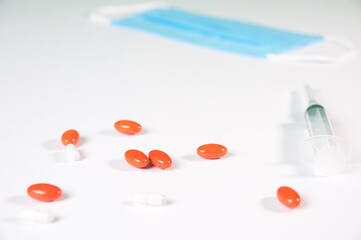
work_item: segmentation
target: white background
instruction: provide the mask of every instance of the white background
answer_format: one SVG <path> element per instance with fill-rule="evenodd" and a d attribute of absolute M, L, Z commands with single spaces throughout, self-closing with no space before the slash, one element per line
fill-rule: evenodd
<path fill-rule="evenodd" d="M 259 60 L 185 44 L 127 29 L 97 25 L 87 20 L 86 15 L 93 8 L 104 5 L 126 3 L 130 1 L 94 0 L 81 1 L 65 0 L 0 0 L 0 239 L 54 239 L 160 239 L 276 239 L 280 240 L 293 239 L 361 239 L 361 152 L 360 147 L 361 59 L 359 55 L 345 64 L 335 65 L 285 64 Z M 356 0 L 302 1 L 263 0 L 249 1 L 224 0 L 220 1 L 168 1 L 184 9 L 216 16 L 246 20 L 301 32 L 338 35 L 354 40 L 361 46 L 361 2 Z M 352 157 L 344 174 L 334 177 L 315 177 L 305 164 L 299 161 L 299 147 L 307 132 L 302 116 L 306 105 L 302 92 L 304 83 L 310 83 L 315 90 L 316 97 L 328 110 L 336 135 L 348 139 L 354 148 Z M 154 168 L 145 170 L 132 168 L 124 160 L 124 152 L 132 148 L 147 152 L 153 149 L 162 149 L 172 157 L 174 165 L 171 169 L 163 171 Z M 48 203 L 38 202 L 26 196 L 27 186 L 40 182 L 55 184 L 63 189 L 64 197 L 59 201 Z M 84 157 L 83 162 L 65 163 L 64 148 L 60 143 L 61 133 L 70 128 L 78 129 L 82 137 L 79 147 Z M 20 221 L 18 217 L 21 210 L 30 207 L 49 210 L 58 216 L 54 224 L 33 224 Z M 130 201 L 136 192 L 161 192 L 168 196 L 170 204 L 164 207 L 133 206 Z M 300 193 L 303 202 L 299 209 L 289 210 L 275 199 L 277 187 L 289 185 Z M 229 149 L 229 155 L 219 160 L 203 160 L 196 156 L 197 146 L 212 142 L 223 144 Z M 135 136 L 120 135 L 113 128 L 114 122 L 122 119 L 131 119 L 142 124 L 145 131 Z"/>

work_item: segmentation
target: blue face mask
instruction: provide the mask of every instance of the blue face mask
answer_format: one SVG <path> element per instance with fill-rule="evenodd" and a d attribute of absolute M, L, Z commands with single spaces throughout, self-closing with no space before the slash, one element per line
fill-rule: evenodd
<path fill-rule="evenodd" d="M 216 18 L 196 14 L 169 7 L 165 4 L 156 2 L 152 3 L 139 4 L 111 7 L 105 7 L 95 10 L 91 15 L 92 20 L 101 21 L 116 26 L 126 27 L 140 30 L 177 40 L 211 48 L 250 56 L 260 58 L 265 58 L 275 60 L 294 60 L 328 62 L 336 62 L 354 55 L 355 51 L 355 47 L 353 43 L 344 39 L 338 38 L 327 38 L 320 35 L 312 35 L 293 32 L 262 26 L 255 24 L 239 21 Z M 289 52 L 311 44 L 325 41 L 333 43 L 344 50 L 344 54 L 336 56 L 320 55 L 304 55 L 286 54 Z"/>

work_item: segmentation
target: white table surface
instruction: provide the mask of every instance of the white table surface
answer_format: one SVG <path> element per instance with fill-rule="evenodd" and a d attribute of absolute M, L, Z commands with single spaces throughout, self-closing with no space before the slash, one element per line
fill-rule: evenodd
<path fill-rule="evenodd" d="M 346 63 L 337 65 L 283 64 L 230 54 L 181 43 L 131 30 L 97 25 L 87 20 L 86 15 L 92 8 L 104 5 L 126 3 L 130 1 L 92 0 L 83 1 L 15 0 L 1 0 L 0 5 L 0 210 L 0 240 L 18 239 L 60 239 L 158 239 L 278 239 L 311 239 L 346 240 L 361 239 L 361 151 L 360 147 L 361 99 L 361 59 L 359 55 Z M 218 16 L 246 20 L 303 32 L 337 35 L 351 39 L 361 46 L 361 4 L 359 0 L 301 1 L 264 0 L 250 1 L 223 0 L 219 1 L 168 1 L 187 10 Z M 305 82 L 311 84 L 318 99 L 327 109 L 337 135 L 349 140 L 353 147 L 353 155 L 343 175 L 332 177 L 316 177 L 299 158 L 299 147 L 307 132 L 302 115 L 306 105 L 302 93 Z M 154 168 L 146 170 L 131 168 L 124 160 L 124 151 L 134 148 L 147 152 L 153 149 L 161 149 L 170 154 L 175 164 L 170 170 L 162 171 Z M 72 128 L 77 129 L 82 136 L 80 148 L 85 160 L 77 163 L 64 162 L 64 148 L 59 141 L 62 132 Z M 30 199 L 26 194 L 27 187 L 38 182 L 52 183 L 62 188 L 64 196 L 60 201 L 45 203 Z M 33 224 L 20 221 L 19 214 L 22 209 L 31 207 L 53 211 L 58 220 L 52 224 Z M 164 207 L 134 206 L 128 203 L 136 192 L 161 192 L 168 196 L 170 203 Z M 276 189 L 284 185 L 291 186 L 301 194 L 302 204 L 299 209 L 289 210 L 276 201 Z M 212 142 L 223 144 L 229 149 L 229 154 L 221 160 L 201 160 L 196 154 L 197 146 Z M 113 128 L 113 122 L 122 119 L 135 120 L 143 125 L 144 131 L 135 137 L 118 134 Z"/>

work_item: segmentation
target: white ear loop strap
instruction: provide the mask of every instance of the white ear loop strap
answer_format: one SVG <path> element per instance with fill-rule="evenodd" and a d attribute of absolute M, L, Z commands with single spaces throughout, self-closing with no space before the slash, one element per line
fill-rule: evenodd
<path fill-rule="evenodd" d="M 325 43 L 329 43 L 343 50 L 344 52 L 343 54 L 334 56 L 316 55 L 308 55 L 286 54 L 268 54 L 267 59 L 279 61 L 292 61 L 307 62 L 330 63 L 337 63 L 345 61 L 356 55 L 357 51 L 357 47 L 355 42 L 344 38 L 333 36 L 326 36 L 324 39 Z"/>
<path fill-rule="evenodd" d="M 111 6 L 107 6 L 94 9 L 89 15 L 89 17 L 92 21 L 97 22 L 103 24 L 110 24 L 112 20 L 118 20 L 136 14 L 148 11 L 154 9 L 162 9 L 167 8 L 170 6 L 166 3 L 162 2 L 144 2 L 146 3 L 129 4 L 125 5 Z"/>

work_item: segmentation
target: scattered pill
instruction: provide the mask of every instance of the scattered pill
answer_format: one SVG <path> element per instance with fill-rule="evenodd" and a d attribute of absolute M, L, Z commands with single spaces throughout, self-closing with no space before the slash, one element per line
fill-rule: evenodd
<path fill-rule="evenodd" d="M 121 120 L 116 122 L 115 121 L 114 127 L 117 131 L 124 134 L 133 135 L 138 133 L 142 130 L 142 126 L 138 123 L 130 120 Z"/>
<path fill-rule="evenodd" d="M 68 130 L 63 133 L 61 139 L 63 144 L 66 146 L 69 144 L 74 144 L 75 146 L 79 140 L 79 134 L 76 130 L 70 129 L 72 130 Z"/>
<path fill-rule="evenodd" d="M 197 150 L 197 154 L 202 157 L 208 159 L 216 159 L 220 158 L 226 154 L 227 152 L 227 148 L 222 145 L 218 144 L 207 144 L 200 146 Z"/>
<path fill-rule="evenodd" d="M 139 168 L 145 168 L 149 166 L 151 164 L 147 156 L 142 152 L 138 150 L 132 149 L 127 151 L 126 151 L 124 156 L 125 156 L 126 161 L 133 166 Z"/>
<path fill-rule="evenodd" d="M 40 184 L 35 184 L 28 187 L 27 192 L 29 196 L 37 200 L 41 201 L 45 201 L 49 202 L 50 201 L 54 201 L 58 199 L 62 196 L 62 190 L 58 187 L 50 184 L 42 183 L 38 183 Z"/>
<path fill-rule="evenodd" d="M 66 150 L 70 159 L 73 161 L 77 161 L 80 160 L 81 156 L 79 151 L 76 147 L 75 145 L 79 140 L 79 134 L 76 130 L 70 129 L 72 130 L 68 130 L 63 133 L 61 138 L 62 142 L 66 147 Z"/>
<path fill-rule="evenodd" d="M 162 169 L 166 169 L 172 166 L 172 161 L 168 154 L 165 153 L 165 152 L 158 150 L 153 150 L 148 153 L 149 158 L 150 162 L 155 166 Z"/>
<path fill-rule="evenodd" d="M 135 203 L 140 204 L 148 205 L 159 206 L 166 205 L 167 201 L 167 199 L 165 195 L 160 193 L 139 193 L 135 195 L 133 200 L 134 200 Z"/>
<path fill-rule="evenodd" d="M 21 217 L 21 219 L 26 220 L 37 222 L 48 223 L 54 222 L 55 218 L 54 214 L 48 211 L 33 209 L 26 209 L 22 211 L 20 215 Z"/>
<path fill-rule="evenodd" d="M 280 202 L 286 206 L 290 208 L 295 208 L 299 206 L 301 202 L 300 196 L 299 195 L 295 190 L 291 188 L 286 186 L 281 186 L 277 191 L 277 196 Z"/>

